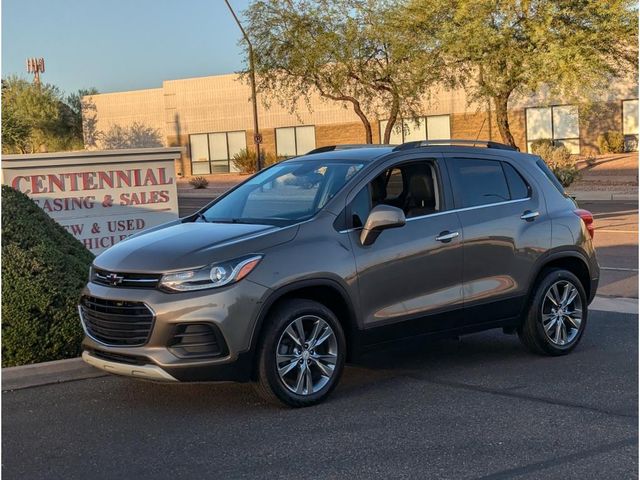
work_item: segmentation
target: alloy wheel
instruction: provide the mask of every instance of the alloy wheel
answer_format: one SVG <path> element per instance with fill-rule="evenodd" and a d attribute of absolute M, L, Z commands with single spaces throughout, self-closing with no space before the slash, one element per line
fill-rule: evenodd
<path fill-rule="evenodd" d="M 543 299 L 541 318 L 543 329 L 548 340 L 555 345 L 563 347 L 570 345 L 576 338 L 580 330 L 580 326 L 582 321 L 582 302 L 577 287 L 570 282 L 565 280 L 561 280 L 552 284 L 547 291 Z"/>
<path fill-rule="evenodd" d="M 306 315 L 294 319 L 284 330 L 278 342 L 276 350 L 276 366 L 280 380 L 288 390 L 296 394 L 305 396 L 313 394 L 325 387 L 332 377 L 338 360 L 338 343 L 334 331 L 326 321 L 316 315 Z"/>

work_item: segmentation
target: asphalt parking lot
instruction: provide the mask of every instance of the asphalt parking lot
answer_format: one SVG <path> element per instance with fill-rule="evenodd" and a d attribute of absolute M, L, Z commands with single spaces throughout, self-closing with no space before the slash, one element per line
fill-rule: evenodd
<path fill-rule="evenodd" d="M 418 342 L 373 355 L 357 366 L 349 366 L 338 388 L 326 403 L 309 409 L 291 410 L 266 405 L 254 394 L 251 385 L 230 384 L 166 385 L 106 377 L 3 393 L 3 478 L 20 479 L 130 478 L 141 479 L 188 478 L 404 478 L 457 479 L 547 478 L 614 479 L 638 478 L 638 420 L 637 416 L 638 368 L 637 316 L 593 311 L 584 339 L 573 355 L 557 358 L 540 357 L 524 352 L 516 337 L 493 331 L 435 343 Z"/>
<path fill-rule="evenodd" d="M 322 478 L 537 479 L 541 478 L 622 479 L 638 477 L 638 315 L 592 311 L 583 341 L 569 357 L 549 358 L 529 354 L 520 346 L 517 337 L 493 331 L 437 342 L 415 341 L 370 355 L 357 365 L 349 365 L 338 388 L 326 403 L 309 409 L 290 410 L 264 404 L 247 384 L 162 385 L 109 376 L 3 393 L 2 474 L 9 479 L 133 478 L 138 479 L 192 478 Z M 620 292 L 637 292 L 637 204 L 585 203 L 580 205 L 596 213 L 598 256 L 604 270 L 600 293 L 621 297 Z"/>
<path fill-rule="evenodd" d="M 594 240 L 601 269 L 601 280 L 597 294 L 618 297 L 630 297 L 637 298 L 638 294 L 638 202 L 621 201 L 580 202 L 580 207 L 590 210 L 594 215 L 596 230 Z"/>

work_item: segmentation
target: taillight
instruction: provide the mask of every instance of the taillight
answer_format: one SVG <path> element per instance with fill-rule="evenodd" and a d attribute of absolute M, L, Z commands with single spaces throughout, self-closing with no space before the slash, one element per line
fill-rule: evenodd
<path fill-rule="evenodd" d="M 591 238 L 593 239 L 594 235 L 594 222 L 593 215 L 590 211 L 582 209 L 577 209 L 573 212 L 580 217 L 584 223 Z"/>

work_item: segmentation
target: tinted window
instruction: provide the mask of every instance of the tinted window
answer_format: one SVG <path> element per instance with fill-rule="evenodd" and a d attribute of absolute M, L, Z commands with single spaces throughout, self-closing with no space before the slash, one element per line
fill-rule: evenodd
<path fill-rule="evenodd" d="M 355 197 L 351 204 L 351 214 L 352 220 L 351 225 L 355 228 L 363 227 L 370 210 L 370 203 L 371 197 L 368 184 Z"/>
<path fill-rule="evenodd" d="M 516 171 L 514 167 L 507 163 L 503 162 L 504 172 L 506 176 L 512 200 L 526 198 L 530 196 L 530 187 L 526 183 L 519 173 Z"/>
<path fill-rule="evenodd" d="M 451 163 L 452 169 L 452 174 L 455 186 L 456 201 L 461 208 L 508 201 L 510 197 L 506 179 L 500 161 L 473 159 L 453 159 Z"/>
<path fill-rule="evenodd" d="M 440 210 L 442 202 L 440 195 L 440 190 L 435 166 L 431 161 L 410 163 L 384 171 L 358 193 L 351 202 L 344 217 L 348 228 L 358 228 L 363 226 L 372 207 L 379 205 L 389 205 L 402 209 L 407 218 L 429 215 Z M 345 221 L 341 220 L 336 223 L 338 229 L 342 229 Z M 403 186 L 404 182 L 408 185 L 406 192 Z"/>
<path fill-rule="evenodd" d="M 391 172 L 388 179 L 387 184 L 387 199 L 394 199 L 399 198 L 403 191 L 403 178 L 402 171 L 398 168 L 394 168 Z"/>
<path fill-rule="evenodd" d="M 558 190 L 562 194 L 566 196 L 564 189 L 561 184 L 557 178 L 542 159 L 536 160 L 536 165 L 541 169 L 544 174 L 553 184 Z"/>

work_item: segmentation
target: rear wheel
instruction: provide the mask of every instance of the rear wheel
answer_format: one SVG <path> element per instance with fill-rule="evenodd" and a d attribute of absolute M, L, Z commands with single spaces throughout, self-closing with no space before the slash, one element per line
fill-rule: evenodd
<path fill-rule="evenodd" d="M 343 330 L 339 322 L 331 310 L 319 303 L 310 300 L 297 299 L 286 301 L 277 307 L 269 316 L 265 334 L 259 350 L 259 357 L 257 390 L 262 397 L 271 402 L 279 402 L 292 407 L 310 406 L 325 399 L 335 387 L 343 370 L 346 352 L 346 344 Z"/>
<path fill-rule="evenodd" d="M 518 332 L 521 340 L 526 347 L 535 353 L 550 355 L 563 355 L 569 353 L 579 343 L 587 323 L 587 298 L 584 288 L 578 278 L 568 270 L 558 269 L 553 269 L 544 272 L 534 291 L 526 317 Z"/>

